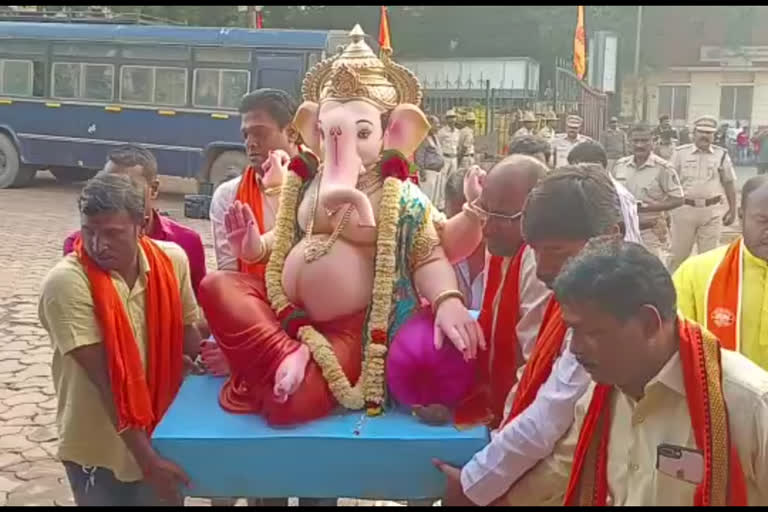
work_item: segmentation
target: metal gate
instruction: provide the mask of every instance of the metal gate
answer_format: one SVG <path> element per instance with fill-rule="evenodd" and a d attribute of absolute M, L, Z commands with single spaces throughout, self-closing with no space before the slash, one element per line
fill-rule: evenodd
<path fill-rule="evenodd" d="M 560 131 L 564 130 L 565 117 L 570 114 L 576 114 L 584 118 L 584 125 L 582 133 L 597 140 L 605 126 L 608 109 L 608 95 L 590 87 L 583 81 L 578 79 L 570 69 L 570 62 L 564 59 L 557 59 L 555 69 L 555 87 L 553 101 L 553 109 L 558 114 Z"/>
<path fill-rule="evenodd" d="M 519 121 L 524 111 L 537 109 L 535 91 L 492 89 L 486 81 L 486 87 L 481 88 L 449 89 L 426 90 L 422 106 L 426 113 L 438 116 L 442 121 L 447 111 L 453 109 L 460 118 L 472 111 L 476 116 L 475 141 L 475 153 L 479 160 L 496 160 L 506 153 L 505 149 L 512 135 L 519 127 Z"/>

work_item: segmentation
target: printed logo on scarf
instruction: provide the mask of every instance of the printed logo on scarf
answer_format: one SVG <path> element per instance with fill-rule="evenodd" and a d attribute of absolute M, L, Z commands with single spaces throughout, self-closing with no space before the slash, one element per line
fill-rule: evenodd
<path fill-rule="evenodd" d="M 731 310 L 721 307 L 719 307 L 714 309 L 711 315 L 711 320 L 715 326 L 721 328 L 725 327 L 729 327 L 733 325 L 735 321 L 735 314 Z"/>

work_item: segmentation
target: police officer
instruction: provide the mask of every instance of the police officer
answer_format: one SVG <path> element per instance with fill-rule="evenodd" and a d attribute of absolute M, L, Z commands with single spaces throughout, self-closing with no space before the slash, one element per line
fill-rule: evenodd
<path fill-rule="evenodd" d="M 533 113 L 529 111 L 526 111 L 523 116 L 522 120 L 523 126 L 516 131 L 513 136 L 515 137 L 522 136 L 531 136 L 536 135 L 536 120 Z"/>
<path fill-rule="evenodd" d="M 633 155 L 622 158 L 615 163 L 614 172 L 616 181 L 623 184 L 634 196 L 638 202 L 638 207 L 640 234 L 644 246 L 667 265 L 669 257 L 670 237 L 667 221 L 667 212 L 683 205 L 683 190 L 680 184 L 678 174 L 669 162 L 652 153 L 652 132 L 649 126 L 639 124 L 630 128 L 629 137 Z"/>
<path fill-rule="evenodd" d="M 445 113 L 445 123 L 438 132 L 438 138 L 443 152 L 444 162 L 444 166 L 442 171 L 445 177 L 458 170 L 458 157 L 459 135 L 459 129 L 456 127 L 457 117 L 456 113 L 452 108 Z"/>
<path fill-rule="evenodd" d="M 554 125 L 558 120 L 557 116 L 552 110 L 546 114 L 544 120 L 546 124 L 539 131 L 537 135 L 543 138 L 551 143 L 555 135 L 555 130 Z"/>
<path fill-rule="evenodd" d="M 713 145 L 714 134 L 717 129 L 717 120 L 711 116 L 702 116 L 694 122 L 694 143 L 677 147 L 670 162 L 678 173 L 684 192 L 684 205 L 672 212 L 672 240 L 670 270 L 672 273 L 690 254 L 695 241 L 700 254 L 720 245 L 722 226 L 732 224 L 736 215 L 736 194 L 735 185 L 736 177 L 730 157 L 724 148 Z"/>
<path fill-rule="evenodd" d="M 460 129 L 459 134 L 458 155 L 460 168 L 467 168 L 473 165 L 475 162 L 474 155 L 475 157 L 474 141 L 476 121 L 475 112 L 471 111 L 464 116 L 464 126 Z"/>
<path fill-rule="evenodd" d="M 567 157 L 573 147 L 583 142 L 594 141 L 589 137 L 579 133 L 583 125 L 583 119 L 577 115 L 569 115 L 566 119 L 566 133 L 556 134 L 552 142 L 553 149 L 555 153 L 555 168 L 568 165 Z"/>
<path fill-rule="evenodd" d="M 613 175 L 613 169 L 618 159 L 625 157 L 628 153 L 628 148 L 627 135 L 618 127 L 618 118 L 614 116 L 609 119 L 608 128 L 600 133 L 600 142 L 604 147 L 608 160 L 608 164 L 607 171 Z"/>

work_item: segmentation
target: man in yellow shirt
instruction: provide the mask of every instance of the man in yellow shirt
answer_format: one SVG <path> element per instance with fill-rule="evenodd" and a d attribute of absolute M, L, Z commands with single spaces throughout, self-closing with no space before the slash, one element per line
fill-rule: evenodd
<path fill-rule="evenodd" d="M 760 175 L 747 180 L 742 189 L 741 207 L 738 211 L 744 234 L 729 246 L 723 246 L 691 258 L 684 262 L 675 273 L 673 278 L 679 298 L 679 308 L 683 315 L 702 324 L 718 336 L 726 347 L 740 352 L 763 368 L 768 370 L 768 175 Z"/>
<path fill-rule="evenodd" d="M 575 421 L 569 432 L 556 444 L 554 452 L 518 480 L 502 500 L 505 505 L 613 505 L 617 506 L 768 505 L 768 373 L 740 354 L 719 347 L 717 339 L 700 326 L 677 315 L 675 288 L 662 262 L 641 245 L 615 240 L 594 240 L 562 269 L 553 286 L 564 320 L 573 331 L 570 350 L 593 379 L 590 389 L 576 404 Z"/>
<path fill-rule="evenodd" d="M 54 351 L 51 371 L 58 401 L 59 459 L 64 464 L 77 506 L 134 506 L 181 503 L 178 486 L 190 482 L 182 469 L 154 452 L 149 436 L 174 397 L 183 377 L 183 369 L 199 351 L 200 337 L 196 329 L 197 307 L 191 284 L 188 260 L 184 250 L 175 243 L 151 240 L 143 234 L 146 224 L 143 189 L 128 176 L 102 172 L 86 184 L 78 200 L 81 217 L 81 238 L 74 251 L 61 259 L 45 278 L 39 303 L 40 322 L 50 335 Z"/>

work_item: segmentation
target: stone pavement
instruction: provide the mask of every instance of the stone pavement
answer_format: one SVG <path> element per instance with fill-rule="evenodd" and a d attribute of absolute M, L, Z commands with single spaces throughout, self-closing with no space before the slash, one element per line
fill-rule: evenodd
<path fill-rule="evenodd" d="M 63 468 L 55 459 L 57 436 L 55 422 L 56 402 L 50 376 L 51 349 L 48 337 L 38 323 L 37 304 L 39 285 L 48 271 L 61 256 L 62 243 L 66 235 L 78 227 L 76 200 L 81 185 L 64 185 L 56 183 L 47 173 L 40 173 L 36 183 L 29 188 L 16 190 L 0 190 L 0 232 L 4 235 L 0 248 L 0 505 L 74 505 Z M 209 268 L 214 268 L 214 258 L 208 221 L 185 219 L 183 215 L 183 201 L 181 195 L 163 195 L 159 206 L 173 217 L 196 230 L 203 236 Z M 166 191 L 191 192 L 190 184 L 182 180 L 164 179 L 161 188 Z M 374 504 L 379 505 L 401 504 L 387 501 L 370 502 L 343 498 L 338 505 Z M 190 498 L 187 503 L 208 504 L 208 500 Z M 723 239 L 730 238 L 735 233 L 728 233 Z"/>

